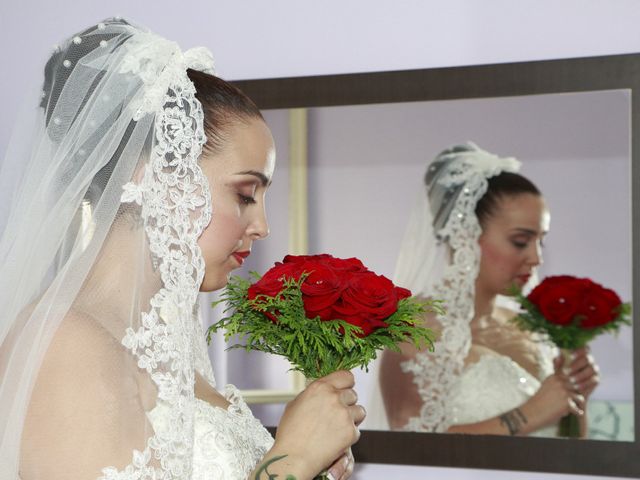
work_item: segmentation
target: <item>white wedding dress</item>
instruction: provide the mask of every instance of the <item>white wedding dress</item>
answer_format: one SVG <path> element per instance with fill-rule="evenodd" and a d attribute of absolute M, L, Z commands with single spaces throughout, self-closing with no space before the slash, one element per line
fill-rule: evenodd
<path fill-rule="evenodd" d="M 483 354 L 478 361 L 467 366 L 453 387 L 452 398 L 452 425 L 472 424 L 496 417 L 522 405 L 535 394 L 540 387 L 540 381 L 516 362 L 507 356 L 498 354 Z M 549 427 L 530 434 L 534 436 L 555 436 L 555 427 Z M 547 369 L 546 374 L 552 373 Z"/>
<path fill-rule="evenodd" d="M 496 318 L 485 319 L 485 327 L 472 335 L 474 342 L 471 349 L 476 360 L 467 363 L 462 373 L 452 386 L 452 425 L 472 424 L 502 415 L 526 403 L 540 389 L 541 381 L 553 373 L 553 363 L 554 351 L 552 346 L 534 334 L 521 331 L 507 321 L 514 313 L 505 309 L 496 309 Z M 533 433 L 534 436 L 555 436 L 555 427 L 551 426 Z"/>
<path fill-rule="evenodd" d="M 273 439 L 269 433 L 254 416 L 235 386 L 227 385 L 223 396 L 231 403 L 227 409 L 213 405 L 196 397 L 195 404 L 193 457 L 193 468 L 190 480 L 219 480 L 223 479 L 238 480 L 246 479 L 273 444 Z M 167 421 L 166 406 L 160 401 L 148 415 L 156 432 L 161 432 L 170 427 Z"/>

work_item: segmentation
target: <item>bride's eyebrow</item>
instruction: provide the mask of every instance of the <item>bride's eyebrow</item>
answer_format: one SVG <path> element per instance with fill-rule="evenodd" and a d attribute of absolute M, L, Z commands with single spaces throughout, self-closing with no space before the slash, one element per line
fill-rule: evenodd
<path fill-rule="evenodd" d="M 526 234 L 534 236 L 539 234 L 539 232 L 535 230 L 530 229 L 526 228 L 519 227 L 512 229 L 513 233 L 515 233 Z M 543 232 L 541 233 L 545 233 L 547 232 Z"/>
<path fill-rule="evenodd" d="M 252 175 L 256 177 L 260 180 L 260 182 L 263 187 L 269 186 L 271 183 L 271 181 L 267 176 L 260 172 L 252 170 L 249 170 L 245 171 L 237 172 L 233 175 Z"/>

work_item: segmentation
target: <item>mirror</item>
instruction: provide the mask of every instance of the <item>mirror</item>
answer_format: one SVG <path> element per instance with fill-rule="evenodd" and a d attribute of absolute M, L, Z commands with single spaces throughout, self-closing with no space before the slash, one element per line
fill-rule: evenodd
<path fill-rule="evenodd" d="M 429 70 L 237 82 L 263 109 L 316 106 L 309 111 L 309 183 L 310 213 L 309 236 L 311 252 L 324 251 L 340 256 L 358 255 L 370 268 L 391 277 L 399 242 L 405 228 L 407 213 L 413 203 L 426 163 L 445 147 L 471 139 L 490 152 L 519 158 L 524 164 L 522 172 L 536 182 L 551 204 L 552 224 L 541 274 L 566 273 L 591 276 L 617 290 L 624 299 L 638 298 L 638 282 L 631 282 L 631 244 L 637 249 L 637 171 L 628 160 L 638 155 L 639 136 L 629 127 L 638 116 L 637 96 L 640 56 L 621 56 Z M 632 366 L 637 360 L 638 331 L 626 329 L 617 340 L 603 336 L 593 351 L 604 373 L 598 392 L 604 402 L 620 399 L 627 402 L 626 436 L 617 436 L 618 441 L 575 440 L 365 431 L 355 451 L 359 460 L 364 462 L 477 467 L 630 476 L 640 475 L 637 427 L 632 425 L 633 385 L 638 384 Z M 575 195 L 567 196 L 566 180 L 578 172 L 587 173 Z M 380 194 L 381 183 L 395 193 L 390 211 L 388 197 Z M 620 186 L 603 195 L 604 179 Z M 365 374 L 358 381 L 361 397 L 367 394 Z M 279 112 L 267 112 L 267 121 L 277 123 Z M 580 208 L 593 213 L 579 215 Z M 535 458 L 526 452 L 537 451 Z"/>
<path fill-rule="evenodd" d="M 357 256 L 375 271 L 393 279 L 395 263 L 409 216 L 422 189 L 422 181 L 427 163 L 445 148 L 471 139 L 485 150 L 504 156 L 516 156 L 523 164 L 521 172 L 541 189 L 551 212 L 552 227 L 545 240 L 544 261 L 538 272 L 540 277 L 569 273 L 592 278 L 614 289 L 625 299 L 631 299 L 630 192 L 629 123 L 630 101 L 628 90 L 499 98 L 312 108 L 308 110 L 309 138 L 309 250 L 313 253 L 328 252 L 341 257 Z M 618 337 L 601 336 L 592 345 L 592 352 L 600 365 L 602 382 L 592 396 L 590 422 L 593 437 L 617 440 L 633 440 L 633 418 L 628 415 L 633 401 L 632 380 L 631 329 L 625 328 Z M 358 374 L 358 387 L 363 405 L 370 405 L 371 377 Z"/>

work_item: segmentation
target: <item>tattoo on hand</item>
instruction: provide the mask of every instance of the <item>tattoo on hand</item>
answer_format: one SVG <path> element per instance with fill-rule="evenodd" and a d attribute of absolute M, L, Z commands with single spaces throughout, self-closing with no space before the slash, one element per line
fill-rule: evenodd
<path fill-rule="evenodd" d="M 510 435 L 515 435 L 521 431 L 522 426 L 528 422 L 526 417 L 519 408 L 513 410 L 504 414 L 499 417 L 501 424 L 506 426 L 509 431 Z"/>
<path fill-rule="evenodd" d="M 257 471 L 254 478 L 256 480 L 261 480 L 261 478 L 265 478 L 268 480 L 277 480 L 279 475 L 269 473 L 268 468 L 270 465 L 288 456 L 286 455 L 280 455 L 282 456 L 277 456 L 270 459 L 262 464 Z M 294 475 L 288 474 L 285 478 L 285 480 L 297 480 Z M 260 477 L 264 473 L 267 477 Z"/>

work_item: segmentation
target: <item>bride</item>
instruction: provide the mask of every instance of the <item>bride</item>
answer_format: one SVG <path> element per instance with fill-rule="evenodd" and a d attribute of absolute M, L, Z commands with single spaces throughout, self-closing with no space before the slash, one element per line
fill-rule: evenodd
<path fill-rule="evenodd" d="M 443 151 L 429 166 L 425 176 L 425 192 L 412 216 L 398 259 L 395 281 L 421 297 L 443 299 L 447 314 L 426 321 L 440 335 L 433 352 L 419 351 L 407 344 L 400 353 L 385 351 L 379 365 L 379 384 L 389 427 L 404 430 L 518 435 L 545 434 L 566 414 L 574 413 L 582 417 L 582 434 L 586 434 L 586 401 L 598 383 L 597 368 L 585 348 L 577 352 L 566 365 L 542 339 L 519 330 L 508 321 L 516 314 L 504 300 L 510 286 L 525 288 L 535 282 L 535 269 L 542 261 L 541 245 L 549 224 L 549 214 L 542 195 L 530 181 L 517 173 L 520 165 L 516 159 L 497 157 L 470 143 Z M 380 418 L 373 410 L 370 416 Z"/>
<path fill-rule="evenodd" d="M 231 271 L 241 265 L 254 242 L 268 236 L 264 196 L 273 177 L 275 155 L 272 136 L 256 106 L 236 88 L 214 76 L 211 54 L 202 48 L 181 52 L 176 44 L 116 17 L 88 28 L 61 44 L 46 63 L 44 84 L 33 124 L 22 139 L 8 150 L 0 175 L 0 185 L 12 194 L 0 244 L 0 480 L 75 479 L 246 479 L 287 478 L 310 479 L 327 468 L 334 479 L 350 477 L 354 464 L 349 448 L 357 439 L 364 411 L 356 402 L 353 376 L 344 370 L 315 381 L 287 406 L 274 440 L 251 414 L 235 387 L 228 384 L 220 394 L 216 388 L 197 308 L 197 292 L 223 288 Z"/>

